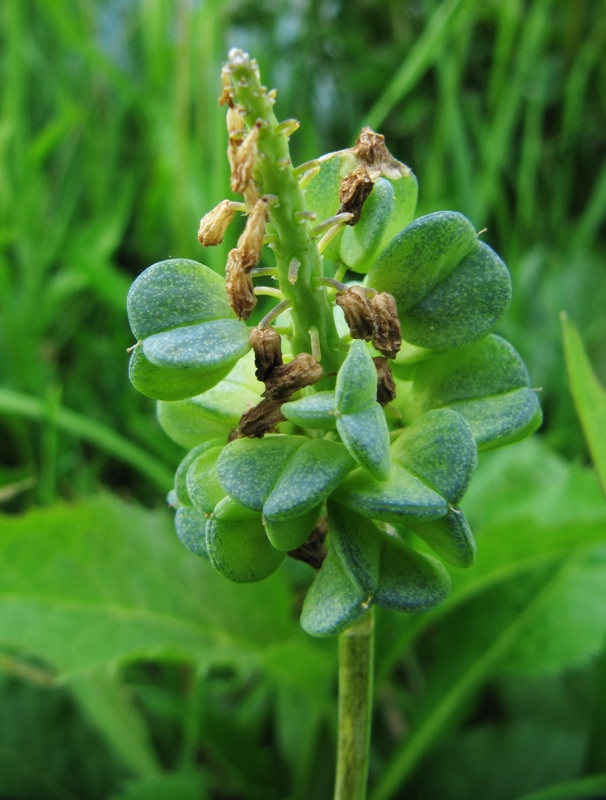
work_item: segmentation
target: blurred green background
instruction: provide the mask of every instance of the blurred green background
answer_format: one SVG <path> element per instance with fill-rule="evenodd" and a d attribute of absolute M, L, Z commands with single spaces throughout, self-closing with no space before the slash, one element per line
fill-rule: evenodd
<path fill-rule="evenodd" d="M 606 4 L 600 0 L 230 0 L 4 0 L 0 7 L 0 504 L 5 513 L 0 519 L 0 798 L 330 798 L 334 741 L 335 642 L 314 642 L 299 631 L 294 608 L 311 575 L 294 563 L 264 587 L 226 587 L 175 541 L 163 500 L 183 452 L 158 428 L 153 402 L 137 394 L 128 383 L 125 296 L 131 281 L 150 263 L 174 256 L 195 258 L 221 271 L 228 247 L 204 253 L 195 239 L 199 218 L 228 194 L 224 109 L 217 106 L 220 68 L 230 46 L 242 47 L 258 58 L 265 83 L 278 89 L 277 114 L 303 123 L 291 143 L 296 163 L 352 144 L 364 123 L 385 134 L 390 150 L 415 171 L 420 185 L 419 214 L 447 208 L 465 213 L 510 266 L 515 299 L 500 329 L 522 355 L 541 394 L 545 423 L 534 440 L 483 457 L 465 509 L 479 537 L 479 567 L 454 579 L 453 597 L 436 613 L 422 618 L 379 616 L 377 691 L 370 798 L 606 797 L 606 656 L 606 509 L 568 386 L 562 343 L 560 311 L 577 325 L 598 378 L 606 379 Z"/>

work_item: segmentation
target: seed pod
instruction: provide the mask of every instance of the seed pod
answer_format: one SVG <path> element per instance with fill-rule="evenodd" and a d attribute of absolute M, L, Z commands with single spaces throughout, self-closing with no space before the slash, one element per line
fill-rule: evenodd
<path fill-rule="evenodd" d="M 393 296 L 385 291 L 373 296 L 370 300 L 370 306 L 375 314 L 376 328 L 372 341 L 373 346 L 387 358 L 395 358 L 401 347 L 402 341 L 401 327 L 398 315 L 396 302 Z"/>
<path fill-rule="evenodd" d="M 354 216 L 345 224 L 354 225 L 359 221 L 364 203 L 370 194 L 374 186 L 374 182 L 365 165 L 360 165 L 350 173 L 341 181 L 339 193 L 340 207 L 337 213 L 350 213 Z"/>
<path fill-rule="evenodd" d="M 205 247 L 214 246 L 222 243 L 227 228 L 235 216 L 236 211 L 233 203 L 228 200 L 224 200 L 201 219 L 198 234 L 198 241 Z"/>
<path fill-rule="evenodd" d="M 354 339 L 363 339 L 369 342 L 376 334 L 375 313 L 372 308 L 365 289 L 357 284 L 336 295 L 335 301 L 343 310 L 346 322 Z"/>
<path fill-rule="evenodd" d="M 281 338 L 279 333 L 275 329 L 270 326 L 262 328 L 257 326 L 251 330 L 251 342 L 255 356 L 256 376 L 259 381 L 265 382 L 274 369 L 283 364 L 281 348 Z"/>

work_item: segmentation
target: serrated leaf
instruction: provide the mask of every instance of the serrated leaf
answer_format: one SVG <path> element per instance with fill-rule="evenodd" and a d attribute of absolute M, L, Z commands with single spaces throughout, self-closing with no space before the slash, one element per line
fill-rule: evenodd
<path fill-rule="evenodd" d="M 383 177 L 379 177 L 375 182 L 370 194 L 364 203 L 358 222 L 354 225 L 345 226 L 340 243 L 340 258 L 350 269 L 359 273 L 366 273 L 371 267 L 388 225 L 394 206 L 394 191 L 392 183 Z"/>
<path fill-rule="evenodd" d="M 367 409 L 376 403 L 377 383 L 377 372 L 369 350 L 364 341 L 355 339 L 351 344 L 347 357 L 341 366 L 337 375 L 335 391 L 335 403 L 338 414 L 354 414 Z"/>
<path fill-rule="evenodd" d="M 458 413 L 450 409 L 439 409 L 426 412 L 409 426 L 403 430 L 392 446 L 391 451 L 393 460 L 418 477 L 453 504 L 459 503 L 468 486 L 477 461 L 477 450 L 472 430 L 466 420 Z"/>
<path fill-rule="evenodd" d="M 371 407 L 354 414 L 342 414 L 337 417 L 337 429 L 340 436 L 348 450 L 358 463 L 373 476 L 379 480 L 383 480 L 388 477 L 390 470 L 390 441 L 389 432 L 384 412 L 381 406 L 376 401 Z"/>
<path fill-rule="evenodd" d="M 562 321 L 566 362 L 570 387 L 589 449 L 604 491 L 606 494 L 606 392 L 596 378 L 584 348 L 582 340 L 577 329 L 563 314 Z"/>
<path fill-rule="evenodd" d="M 325 430 L 334 430 L 336 426 L 336 420 L 335 391 L 321 391 L 295 401 L 286 402 L 281 405 L 281 410 L 286 419 L 301 427 L 306 428 Z"/>
<path fill-rule="evenodd" d="M 214 568 L 229 580 L 240 583 L 254 582 L 263 580 L 273 573 L 283 561 L 285 554 L 273 548 L 268 539 L 260 515 L 254 514 L 230 498 L 224 498 L 217 506 L 207 523 L 206 530 L 206 543 L 209 557 Z"/>
<path fill-rule="evenodd" d="M 131 328 L 137 340 L 171 329 L 223 318 L 235 319 L 235 315 L 228 302 L 224 278 L 203 264 L 187 259 L 172 259 L 154 264 L 141 273 L 131 286 L 127 299 L 127 310 Z"/>
<path fill-rule="evenodd" d="M 356 470 L 344 480 L 335 493 L 335 498 L 341 504 L 367 517 L 397 524 L 406 524 L 406 520 L 427 520 L 436 519 L 446 514 L 448 509 L 447 500 L 399 464 L 392 463 L 389 477 L 383 481 L 378 481 L 369 476 L 367 472 L 361 469 Z"/>
<path fill-rule="evenodd" d="M 446 278 L 433 288 L 427 296 L 410 308 L 400 313 L 402 327 L 406 341 L 416 346 L 438 350 L 443 350 L 460 346 L 476 340 L 487 334 L 504 314 L 511 300 L 511 280 L 505 264 L 489 246 L 478 241 L 475 247 Z"/>
<path fill-rule="evenodd" d="M 362 616 L 367 610 L 365 592 L 352 582 L 345 571 L 336 552 L 331 548 L 306 595 L 301 614 L 301 625 L 307 633 L 319 637 L 336 635 Z"/>
<path fill-rule="evenodd" d="M 402 314 L 425 298 L 440 282 L 446 278 L 475 247 L 477 242 L 475 231 L 469 220 L 457 212 L 443 211 L 427 215 L 416 219 L 397 235 L 381 254 L 368 274 L 368 285 L 380 291 L 387 291 L 395 297 L 399 313 Z"/>
<path fill-rule="evenodd" d="M 524 363 L 511 345 L 500 337 L 491 334 L 480 341 L 446 353 L 432 356 L 417 364 L 409 393 L 401 395 L 402 401 L 401 408 L 405 419 L 411 420 L 432 408 L 450 407 L 466 418 L 480 450 L 509 443 L 532 433 L 540 424 L 542 416 L 536 393 L 529 388 L 529 377 Z"/>

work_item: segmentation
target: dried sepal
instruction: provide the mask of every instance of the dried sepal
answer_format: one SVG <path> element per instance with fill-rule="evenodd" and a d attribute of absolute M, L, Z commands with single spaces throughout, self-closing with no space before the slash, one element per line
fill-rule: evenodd
<path fill-rule="evenodd" d="M 373 346 L 387 358 L 395 358 L 401 347 L 402 341 L 401 327 L 398 315 L 396 302 L 393 296 L 385 291 L 371 296 L 370 305 L 374 313 L 376 325 L 376 331 L 372 339 Z"/>
<path fill-rule="evenodd" d="M 256 376 L 258 380 L 264 382 L 275 368 L 282 365 L 283 361 L 281 349 L 281 336 L 272 326 L 260 327 L 258 326 L 252 329 L 250 338 L 252 347 L 255 355 Z"/>
<path fill-rule="evenodd" d="M 395 383 L 389 362 L 386 357 L 378 356 L 373 358 L 374 363 L 377 371 L 377 401 L 381 406 L 385 406 L 396 398 L 396 387 Z"/>
<path fill-rule="evenodd" d="M 340 186 L 339 194 L 340 206 L 338 213 L 349 213 L 353 215 L 345 224 L 352 225 L 357 223 L 360 217 L 364 203 L 370 194 L 374 186 L 374 182 L 366 166 L 362 164 L 342 179 Z"/>
<path fill-rule="evenodd" d="M 342 308 L 346 322 L 354 339 L 363 339 L 369 342 L 376 333 L 375 315 L 364 288 L 358 285 L 350 286 L 346 291 L 338 292 L 335 299 L 336 304 Z"/>
<path fill-rule="evenodd" d="M 291 362 L 275 367 L 265 381 L 266 389 L 263 396 L 269 399 L 278 399 L 283 402 L 289 399 L 294 392 L 317 382 L 323 375 L 322 367 L 313 356 L 307 353 L 299 353 Z"/>
<path fill-rule="evenodd" d="M 198 234 L 198 241 L 205 247 L 214 246 L 222 243 L 227 228 L 235 216 L 236 208 L 234 204 L 228 200 L 224 200 L 201 219 Z"/>
<path fill-rule="evenodd" d="M 230 305 L 240 320 L 244 320 L 248 319 L 257 302 L 256 297 L 253 290 L 252 279 L 249 271 L 244 268 L 241 254 L 236 247 L 229 252 L 227 261 L 226 272 L 226 289 Z"/>

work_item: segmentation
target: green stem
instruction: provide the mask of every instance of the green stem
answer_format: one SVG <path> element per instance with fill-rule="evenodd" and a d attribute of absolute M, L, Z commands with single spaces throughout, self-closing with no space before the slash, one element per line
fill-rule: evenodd
<path fill-rule="evenodd" d="M 374 649 L 373 643 L 374 616 L 372 609 L 339 636 L 339 685 L 338 748 L 336 778 L 334 800 L 364 800 L 366 796 L 371 727 Z"/>

